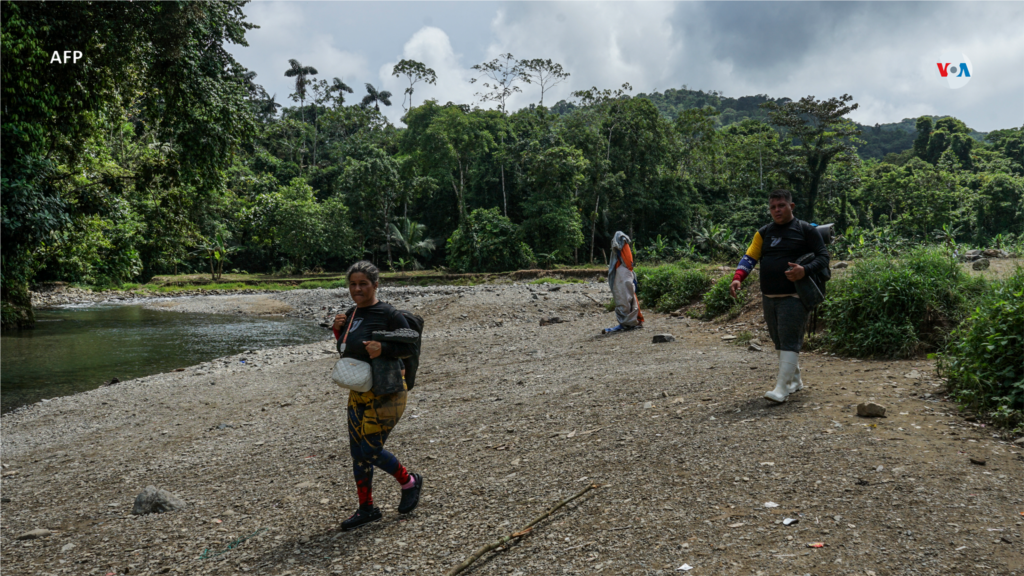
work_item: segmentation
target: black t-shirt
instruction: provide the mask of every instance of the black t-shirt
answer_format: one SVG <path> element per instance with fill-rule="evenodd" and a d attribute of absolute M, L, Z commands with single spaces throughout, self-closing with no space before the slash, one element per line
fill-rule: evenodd
<path fill-rule="evenodd" d="M 762 293 L 768 295 L 796 294 L 796 286 L 784 276 L 789 267 L 789 263 L 810 252 L 816 255 L 813 261 L 803 265 L 806 273 L 810 273 L 828 266 L 829 258 L 827 249 L 820 235 L 813 227 L 801 220 L 794 218 L 789 223 L 782 225 L 772 223 L 760 229 L 757 233 L 761 236 L 760 279 Z"/>
<path fill-rule="evenodd" d="M 342 356 L 368 362 L 371 360 L 363 342 L 371 341 L 371 334 L 376 331 L 386 330 L 391 331 L 401 328 L 410 328 L 404 316 L 388 303 L 378 302 L 374 305 L 362 308 L 354 308 L 347 312 L 347 319 L 340 332 L 339 340 L 345 338 L 345 333 L 351 323 L 351 328 L 346 341 L 346 346 Z M 381 356 L 387 358 L 400 358 L 407 357 L 414 352 L 414 346 L 409 344 L 402 344 L 390 342 L 383 342 Z"/>

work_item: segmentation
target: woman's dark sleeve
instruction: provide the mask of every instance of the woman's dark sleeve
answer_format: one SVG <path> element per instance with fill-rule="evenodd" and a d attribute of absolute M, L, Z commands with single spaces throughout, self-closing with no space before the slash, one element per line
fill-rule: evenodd
<path fill-rule="evenodd" d="M 400 359 L 412 356 L 415 352 L 415 345 L 395 342 L 382 342 L 381 344 L 383 357 Z M 400 328 L 411 329 L 404 315 L 395 308 L 389 318 L 388 325 L 388 331 L 393 331 Z"/>

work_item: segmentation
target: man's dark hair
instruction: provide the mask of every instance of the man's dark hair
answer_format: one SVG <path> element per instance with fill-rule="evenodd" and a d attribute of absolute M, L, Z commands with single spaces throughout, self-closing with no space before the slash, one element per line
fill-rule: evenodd
<path fill-rule="evenodd" d="M 793 203 L 791 190 L 779 188 L 772 191 L 769 196 L 769 203 L 775 199 L 781 199 L 788 203 Z"/>
<path fill-rule="evenodd" d="M 354 263 L 350 266 L 346 273 L 346 279 L 350 280 L 352 274 L 357 273 L 363 273 L 371 283 L 375 285 L 378 283 L 380 272 L 378 268 L 371 263 L 365 260 Z"/>

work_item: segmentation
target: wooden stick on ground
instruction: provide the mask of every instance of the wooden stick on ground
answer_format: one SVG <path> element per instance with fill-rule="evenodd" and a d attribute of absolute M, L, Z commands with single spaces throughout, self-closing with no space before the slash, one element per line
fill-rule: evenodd
<path fill-rule="evenodd" d="M 508 543 L 514 539 L 519 538 L 531 532 L 535 525 L 549 516 L 557 510 L 570 502 L 582 496 L 592 489 L 600 487 L 596 484 L 590 484 L 582 490 L 568 498 L 561 500 L 520 530 L 516 532 L 509 534 L 491 543 L 481 547 L 463 562 L 449 571 L 445 576 L 454 576 L 460 573 L 485 554 Z"/>

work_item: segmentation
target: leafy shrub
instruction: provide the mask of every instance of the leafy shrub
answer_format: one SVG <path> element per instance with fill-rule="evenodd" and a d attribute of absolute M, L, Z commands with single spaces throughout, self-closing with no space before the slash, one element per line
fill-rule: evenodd
<path fill-rule="evenodd" d="M 984 289 L 985 280 L 969 276 L 948 252 L 934 248 L 918 248 L 903 257 L 895 258 L 879 254 L 859 262 L 843 277 L 829 283 L 827 298 L 820 311 L 828 329 L 821 339 L 825 348 L 837 353 L 859 357 L 881 356 L 891 358 L 906 357 L 922 351 L 939 347 L 948 336 L 949 330 L 966 317 L 970 304 Z"/>
<path fill-rule="evenodd" d="M 453 271 L 462 273 L 471 272 L 499 272 L 526 268 L 533 262 L 534 256 L 529 246 L 522 242 L 516 225 L 509 219 L 501 215 L 497 208 L 474 210 L 467 218 L 465 225 L 457 229 L 447 241 L 448 265 Z"/>
<path fill-rule="evenodd" d="M 998 423 L 1009 426 L 1024 423 L 1024 361 L 1021 356 L 1024 349 L 1024 268 L 1018 267 L 1013 275 L 1003 282 L 994 283 L 992 290 L 982 298 L 979 305 L 968 319 L 954 331 L 938 363 L 939 372 L 948 379 L 949 390 L 962 406 L 984 411 Z"/>
<path fill-rule="evenodd" d="M 730 295 L 730 285 L 733 279 L 733 275 L 724 275 L 716 281 L 703 297 L 703 309 L 694 311 L 690 315 L 697 318 L 706 319 L 711 319 L 722 315 L 726 315 L 731 318 L 739 314 L 748 297 L 747 285 L 756 275 L 751 273 L 743 282 L 735 298 Z"/>
<path fill-rule="evenodd" d="M 688 304 L 702 294 L 711 284 L 711 277 L 704 270 L 688 269 L 694 265 L 686 260 L 676 264 L 653 267 L 637 266 L 635 270 L 640 288 L 639 297 L 642 303 L 661 312 L 672 311 Z"/>

